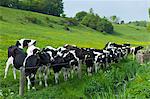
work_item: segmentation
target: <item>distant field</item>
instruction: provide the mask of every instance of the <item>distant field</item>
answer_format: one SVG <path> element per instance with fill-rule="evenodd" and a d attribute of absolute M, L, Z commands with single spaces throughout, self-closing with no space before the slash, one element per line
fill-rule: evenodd
<path fill-rule="evenodd" d="M 44 46 L 49 45 L 55 47 L 61 46 L 65 44 L 72 44 L 76 45 L 80 47 L 88 47 L 99 48 L 103 48 L 105 44 L 109 41 L 115 42 L 118 43 L 124 43 L 128 42 L 132 44 L 132 46 L 136 46 L 141 45 L 146 46 L 150 45 L 150 33 L 143 27 L 139 27 L 131 25 L 114 25 L 115 34 L 109 34 L 98 32 L 96 31 L 81 25 L 69 27 L 72 31 L 68 31 L 64 30 L 64 26 L 60 25 L 61 20 L 63 20 L 63 18 L 56 17 L 32 12 L 13 9 L 2 7 L 0 7 L 0 18 L 1 16 L 0 23 L 0 81 L 2 89 L 3 91 L 7 93 L 8 89 L 13 90 L 14 93 L 17 94 L 18 89 L 18 78 L 17 80 L 13 80 L 12 73 L 11 69 L 8 75 L 8 78 L 4 80 L 3 78 L 5 65 L 5 62 L 7 58 L 7 49 L 10 45 L 14 45 L 16 41 L 17 40 L 21 38 L 28 38 L 37 40 L 37 46 L 41 48 L 46 47 Z M 63 96 L 76 96 L 78 97 L 83 96 L 84 98 L 83 91 L 82 93 L 84 87 L 88 82 L 89 79 L 85 76 L 85 77 L 81 82 L 77 80 L 77 83 L 75 79 L 74 79 L 68 82 L 63 83 L 59 86 L 60 85 L 52 86 L 46 89 L 42 88 L 38 91 L 38 95 L 43 94 L 46 92 L 45 95 L 49 95 L 47 93 L 51 93 L 50 96 L 60 95 Z M 31 22 L 27 22 L 26 17 L 32 18 L 36 18 L 36 20 L 40 22 L 35 24 Z M 34 91 L 30 96 L 30 92 L 26 95 L 30 97 L 33 95 L 36 95 Z M 100 75 L 94 75 L 93 79 L 98 77 Z M 51 76 L 50 82 L 54 82 Z M 47 22 L 47 18 L 49 18 L 49 23 Z M 82 86 L 82 90 L 80 90 L 81 85 Z M 141 78 L 143 81 L 145 80 Z M 84 81 L 85 80 L 86 80 L 85 84 Z M 79 87 L 76 85 L 80 85 Z M 52 25 L 53 27 L 49 26 Z M 73 84 L 68 84 L 71 83 Z M 54 90 L 56 91 L 51 91 Z M 65 93 L 62 92 L 64 91 Z"/>

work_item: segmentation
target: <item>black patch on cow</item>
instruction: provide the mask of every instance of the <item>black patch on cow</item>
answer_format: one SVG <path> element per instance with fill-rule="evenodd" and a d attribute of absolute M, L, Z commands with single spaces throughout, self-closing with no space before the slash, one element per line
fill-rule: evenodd
<path fill-rule="evenodd" d="M 21 46 L 20 42 L 18 41 L 17 40 L 16 45 L 17 47 Z"/>
<path fill-rule="evenodd" d="M 136 55 L 138 51 L 144 48 L 143 46 L 139 46 L 135 48 L 135 50 L 134 54 Z"/>
<path fill-rule="evenodd" d="M 31 40 L 24 40 L 23 43 L 23 47 L 27 47 L 29 42 L 31 42 Z"/>
<path fill-rule="evenodd" d="M 34 49 L 33 52 L 34 56 L 38 51 L 41 51 L 38 49 Z"/>
<path fill-rule="evenodd" d="M 64 61 L 63 57 L 59 56 L 56 56 L 54 59 L 53 63 L 52 61 L 52 66 L 54 73 L 58 73 L 62 68 L 63 67 L 67 66 L 66 65 L 66 63 Z"/>
<path fill-rule="evenodd" d="M 26 55 L 23 50 L 17 47 L 16 49 L 15 47 L 13 54 L 14 52 L 13 59 L 14 57 L 13 64 L 14 62 L 14 66 L 16 69 L 20 69 L 21 66 L 23 66 L 24 58 L 25 60 Z"/>

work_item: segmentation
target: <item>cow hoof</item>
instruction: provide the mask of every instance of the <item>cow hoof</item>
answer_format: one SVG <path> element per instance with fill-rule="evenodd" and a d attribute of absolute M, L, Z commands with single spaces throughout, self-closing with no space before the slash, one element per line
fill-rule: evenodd
<path fill-rule="evenodd" d="M 40 80 L 39 85 L 42 86 L 42 81 L 41 82 Z"/>
<path fill-rule="evenodd" d="M 32 90 L 36 90 L 35 87 L 32 87 Z"/>
<path fill-rule="evenodd" d="M 48 84 L 45 84 L 45 87 L 48 87 Z"/>

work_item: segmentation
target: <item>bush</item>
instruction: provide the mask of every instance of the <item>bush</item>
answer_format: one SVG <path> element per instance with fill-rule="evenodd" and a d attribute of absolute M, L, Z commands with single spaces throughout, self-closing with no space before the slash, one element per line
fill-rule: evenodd
<path fill-rule="evenodd" d="M 150 31 L 150 23 L 148 23 L 147 26 L 147 30 Z"/>
<path fill-rule="evenodd" d="M 42 24 L 41 20 L 37 19 L 36 17 L 32 17 L 26 16 L 25 19 L 26 21 L 31 23 L 38 24 Z"/>
<path fill-rule="evenodd" d="M 131 22 L 128 24 L 134 24 L 132 25 L 139 26 L 146 27 L 147 23 L 146 21 L 133 21 L 135 22 Z"/>
<path fill-rule="evenodd" d="M 65 18 L 65 20 L 61 20 L 59 23 L 59 25 L 74 26 L 77 26 L 79 23 L 76 19 L 72 18 Z"/>
<path fill-rule="evenodd" d="M 3 16 L 0 16 L 0 20 L 3 21 L 7 21 L 5 20 L 4 20 Z"/>
<path fill-rule="evenodd" d="M 87 14 L 87 12 L 83 11 L 76 13 L 75 18 L 76 20 L 81 21 L 82 21 L 82 20 Z"/>
<path fill-rule="evenodd" d="M 66 25 L 64 25 L 64 29 L 68 31 L 70 31 L 69 27 Z"/>
<path fill-rule="evenodd" d="M 110 23 L 112 22 L 110 22 L 106 19 L 105 18 L 101 18 L 97 15 L 91 14 L 87 14 L 83 19 L 81 22 L 81 24 L 85 25 L 86 26 L 101 32 L 113 33 L 113 25 Z"/>
<path fill-rule="evenodd" d="M 73 18 L 66 18 L 66 24 L 69 26 L 77 26 L 79 24 L 77 20 Z"/>

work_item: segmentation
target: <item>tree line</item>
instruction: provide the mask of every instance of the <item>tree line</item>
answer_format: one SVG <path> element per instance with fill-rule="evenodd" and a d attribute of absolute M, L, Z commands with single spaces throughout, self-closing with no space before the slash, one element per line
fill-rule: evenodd
<path fill-rule="evenodd" d="M 60 16 L 63 12 L 63 1 L 61 0 L 0 0 L 0 6 L 8 7 L 13 8 L 19 9 L 32 11 L 42 13 L 56 16 Z"/>

